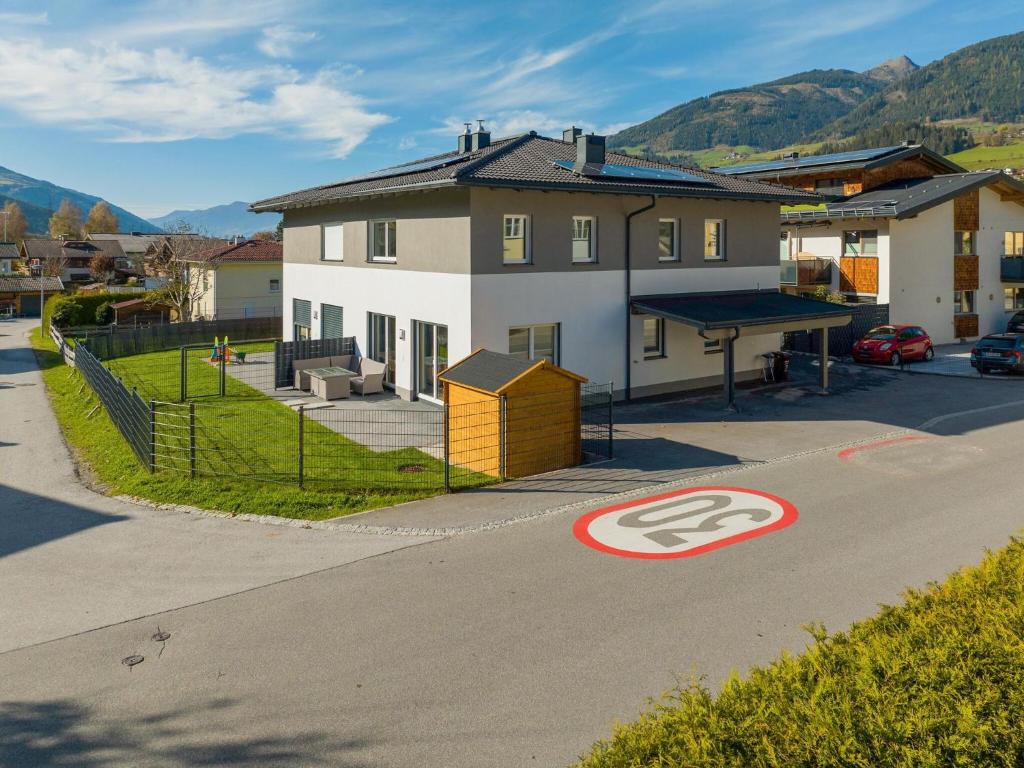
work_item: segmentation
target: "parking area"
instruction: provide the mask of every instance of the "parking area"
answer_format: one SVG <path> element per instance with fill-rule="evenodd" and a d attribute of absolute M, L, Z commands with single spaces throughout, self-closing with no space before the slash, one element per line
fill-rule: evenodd
<path fill-rule="evenodd" d="M 965 378 L 980 378 L 1024 382 L 1024 376 L 1013 375 L 1003 371 L 988 371 L 983 375 L 970 365 L 970 355 L 974 342 L 934 346 L 934 358 L 929 361 L 919 360 L 909 361 L 899 368 L 891 369 L 906 373 L 922 373 Z M 883 368 L 887 366 L 867 366 L 874 368 Z"/>

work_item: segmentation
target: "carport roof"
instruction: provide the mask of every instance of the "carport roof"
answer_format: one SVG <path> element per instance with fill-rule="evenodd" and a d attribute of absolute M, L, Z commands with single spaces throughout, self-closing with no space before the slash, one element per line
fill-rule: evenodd
<path fill-rule="evenodd" d="M 631 307 L 636 311 L 676 321 L 704 330 L 821 320 L 829 320 L 852 316 L 852 311 L 844 306 L 769 290 L 742 291 L 638 296 L 631 298 Z"/>

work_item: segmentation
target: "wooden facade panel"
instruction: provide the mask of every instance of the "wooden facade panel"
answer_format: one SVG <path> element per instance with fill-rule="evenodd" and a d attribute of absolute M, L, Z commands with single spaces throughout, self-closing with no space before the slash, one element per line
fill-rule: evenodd
<path fill-rule="evenodd" d="M 979 287 L 979 256 L 954 256 L 954 290 L 977 290 Z"/>
<path fill-rule="evenodd" d="M 980 227 L 980 191 L 976 189 L 959 197 L 954 200 L 954 231 L 978 231 Z"/>
<path fill-rule="evenodd" d="M 979 335 L 979 327 L 978 316 L 975 314 L 959 314 L 954 316 L 954 335 L 959 338 L 965 338 L 974 337 Z"/>
<path fill-rule="evenodd" d="M 844 293 L 877 294 L 878 290 L 878 257 L 841 257 L 840 262 L 840 291 Z"/>

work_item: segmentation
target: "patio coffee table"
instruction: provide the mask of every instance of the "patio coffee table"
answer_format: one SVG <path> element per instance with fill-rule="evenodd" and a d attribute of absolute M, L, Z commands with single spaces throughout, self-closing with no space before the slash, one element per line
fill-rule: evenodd
<path fill-rule="evenodd" d="M 358 374 L 342 367 L 325 367 L 323 368 L 308 369 L 306 373 L 310 378 L 310 390 L 313 395 L 324 400 L 343 399 L 349 396 L 350 389 L 349 380 Z"/>

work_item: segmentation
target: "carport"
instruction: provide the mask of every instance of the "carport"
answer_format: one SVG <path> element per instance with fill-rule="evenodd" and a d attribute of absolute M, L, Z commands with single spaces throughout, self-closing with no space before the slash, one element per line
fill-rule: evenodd
<path fill-rule="evenodd" d="M 751 290 L 747 291 L 713 292 L 689 294 L 663 294 L 631 297 L 631 312 L 651 315 L 694 327 L 704 339 L 720 341 L 723 352 L 723 386 L 726 408 L 735 410 L 735 384 L 734 341 L 741 336 L 772 334 L 803 330 L 816 330 L 820 340 L 819 363 L 819 383 L 822 393 L 828 392 L 828 328 L 849 324 L 853 314 L 844 306 L 782 293 L 777 290 Z"/>

